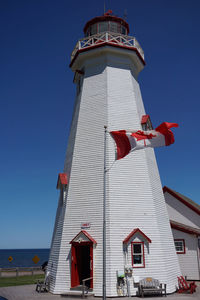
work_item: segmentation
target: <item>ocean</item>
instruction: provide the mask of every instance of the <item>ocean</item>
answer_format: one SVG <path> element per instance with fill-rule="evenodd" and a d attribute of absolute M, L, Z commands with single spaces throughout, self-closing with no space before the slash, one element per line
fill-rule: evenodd
<path fill-rule="evenodd" d="M 6 268 L 27 267 L 38 267 L 42 265 L 45 261 L 48 261 L 49 257 L 50 249 L 0 249 L 0 268 Z M 36 258 L 35 262 L 31 259 Z"/>

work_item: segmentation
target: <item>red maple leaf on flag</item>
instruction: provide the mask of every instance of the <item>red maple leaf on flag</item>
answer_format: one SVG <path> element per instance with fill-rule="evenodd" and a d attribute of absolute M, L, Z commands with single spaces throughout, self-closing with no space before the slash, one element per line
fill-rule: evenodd
<path fill-rule="evenodd" d="M 156 135 L 151 134 L 153 133 L 149 133 L 149 134 L 144 132 L 144 131 L 139 130 L 136 132 L 134 132 L 130 135 L 134 137 L 135 137 L 137 141 L 148 139 L 153 139 L 151 138 L 156 137 Z"/>

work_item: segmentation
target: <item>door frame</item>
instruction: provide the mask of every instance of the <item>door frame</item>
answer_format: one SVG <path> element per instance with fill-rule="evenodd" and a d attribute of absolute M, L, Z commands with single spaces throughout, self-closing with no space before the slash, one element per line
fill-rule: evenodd
<path fill-rule="evenodd" d="M 91 242 L 86 242 L 84 241 L 80 243 L 78 242 L 72 242 L 71 245 L 71 288 L 73 288 L 79 285 L 80 285 L 79 275 L 77 265 L 77 259 L 78 259 L 76 255 L 76 247 L 78 247 L 90 246 L 90 254 L 89 252 L 90 258 L 90 266 L 89 264 L 90 272 L 90 277 L 92 277 L 92 279 L 90 281 L 90 288 L 93 288 L 93 243 Z"/>

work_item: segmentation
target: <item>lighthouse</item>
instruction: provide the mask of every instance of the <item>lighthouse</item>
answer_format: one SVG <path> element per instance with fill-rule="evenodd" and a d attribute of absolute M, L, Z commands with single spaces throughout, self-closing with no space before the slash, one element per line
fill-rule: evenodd
<path fill-rule="evenodd" d="M 109 132 L 122 129 L 145 130 L 152 130 L 151 119 L 145 111 L 138 81 L 138 75 L 145 66 L 144 53 L 139 43 L 133 36 L 129 35 L 129 25 L 124 19 L 114 16 L 110 10 L 102 16 L 96 17 L 87 22 L 84 28 L 84 37 L 77 42 L 71 56 L 70 67 L 74 73 L 74 82 L 76 86 L 76 95 L 63 172 L 58 175 L 57 187 L 60 192 L 48 266 L 48 272 L 50 279 L 50 291 L 55 294 L 62 294 L 72 292 L 80 287 L 84 283 L 95 296 L 102 296 L 103 277 L 105 280 L 107 297 L 136 295 L 139 280 L 148 277 L 155 278 L 167 285 L 167 294 L 175 291 L 180 270 L 173 239 L 159 174 L 154 152 L 152 148 L 141 149 L 131 153 L 122 159 L 115 161 L 115 143 Z M 103 245 L 106 262 L 106 272 L 104 267 L 103 256 Z M 105 231 L 103 235 L 103 226 Z"/>

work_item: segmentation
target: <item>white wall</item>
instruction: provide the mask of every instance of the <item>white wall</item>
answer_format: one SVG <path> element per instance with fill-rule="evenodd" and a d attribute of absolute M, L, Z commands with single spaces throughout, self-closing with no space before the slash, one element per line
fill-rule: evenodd
<path fill-rule="evenodd" d="M 199 267 L 200 261 L 198 263 L 199 258 L 198 257 L 198 240 L 196 236 L 194 235 L 189 234 L 173 229 L 172 230 L 174 239 L 184 239 L 185 241 L 185 247 L 186 253 L 184 254 L 177 254 L 179 261 L 181 269 L 182 275 L 187 277 L 188 280 L 200 280 L 200 271 Z"/>

